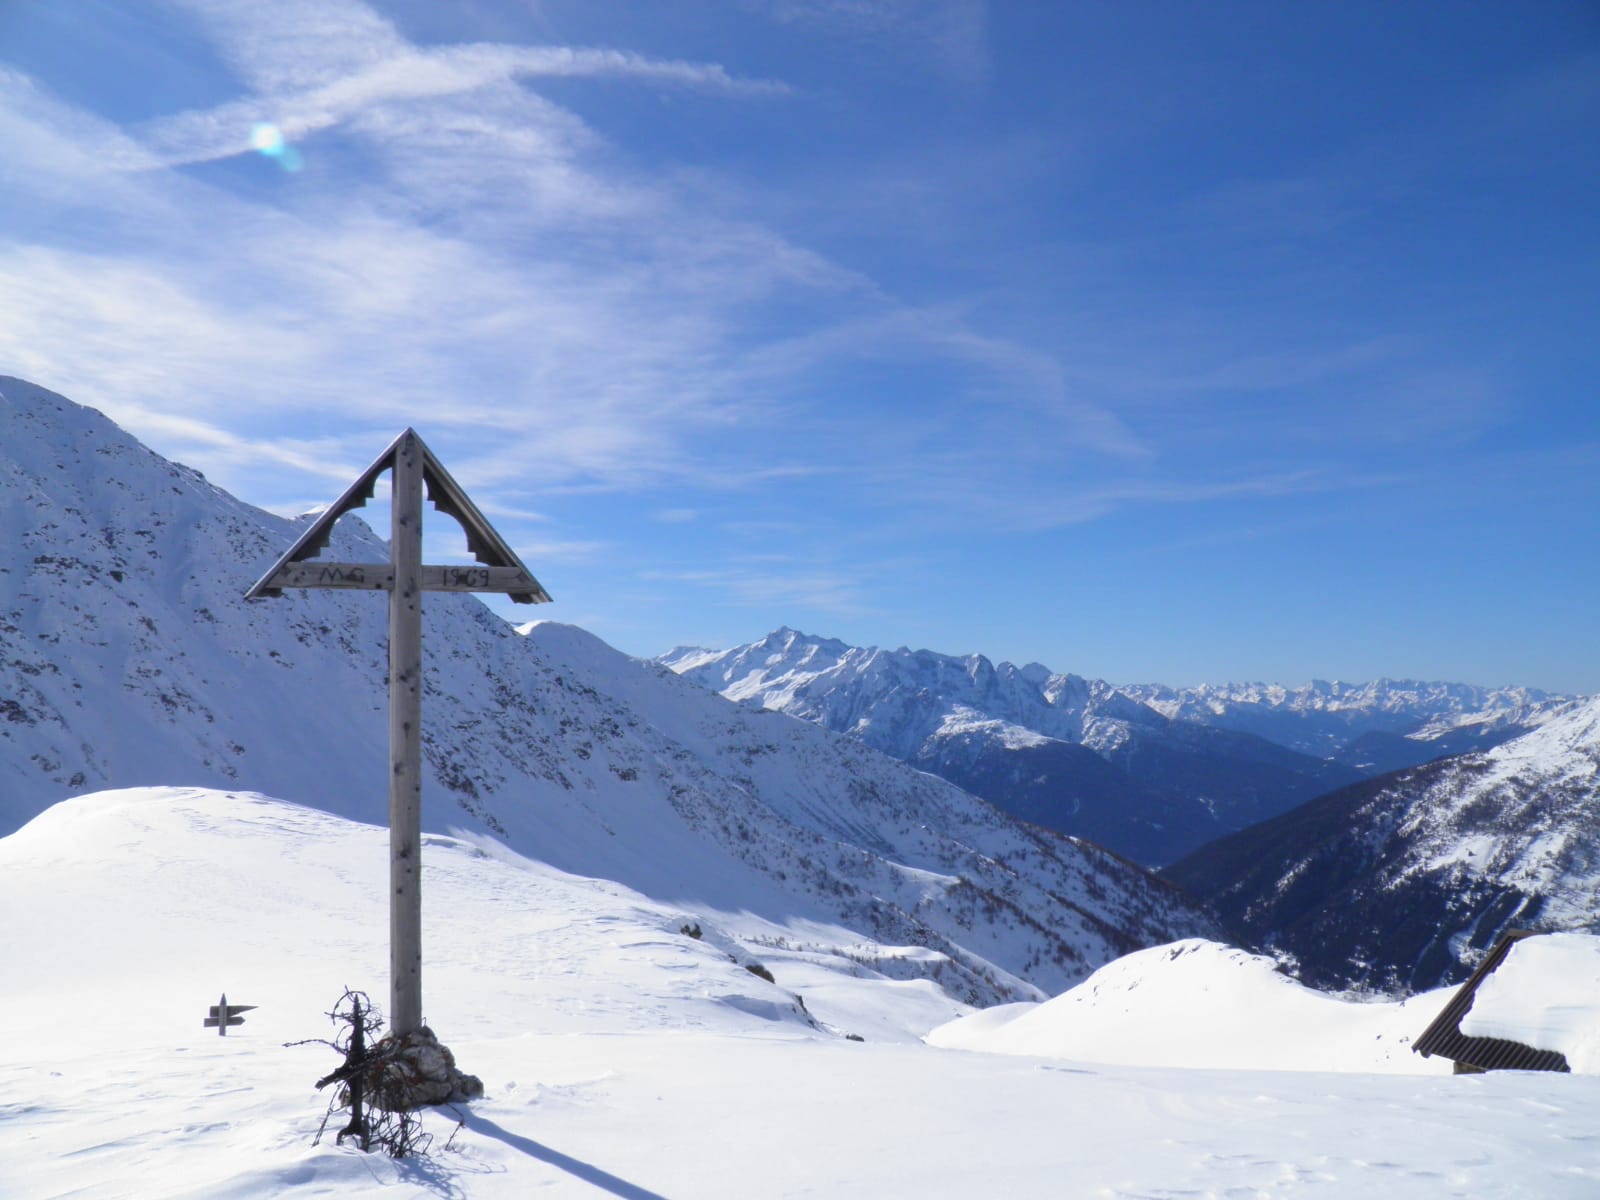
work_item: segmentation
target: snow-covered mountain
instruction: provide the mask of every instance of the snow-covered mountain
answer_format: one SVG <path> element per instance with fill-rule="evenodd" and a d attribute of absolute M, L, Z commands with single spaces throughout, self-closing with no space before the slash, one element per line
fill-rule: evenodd
<path fill-rule="evenodd" d="M 954 657 L 923 650 L 860 648 L 782 628 L 757 643 L 720 651 L 680 647 L 657 660 L 733 700 L 778 710 L 842 733 L 944 778 L 1033 823 L 1092 839 L 1144 863 L 1165 863 L 1225 833 L 1245 827 L 1361 777 L 1360 772 L 1283 748 L 1255 735 L 1170 718 L 1108 683 L 1052 672 L 1039 664 L 992 663 L 982 655 Z"/>
<path fill-rule="evenodd" d="M 493 836 L 517 851 L 573 873 L 616 880 L 658 900 L 779 917 L 793 943 L 850 937 L 863 970 L 938 980 L 952 995 L 982 1003 L 1052 993 L 1126 950 L 1216 928 L 1173 888 L 1101 849 L 1021 824 L 953 787 L 849 740 L 786 717 L 735 706 L 653 664 L 627 658 L 573 627 L 539 622 L 520 635 L 471 596 L 430 594 L 424 609 L 425 827 Z M 250 507 L 146 449 L 99 414 L 17 379 L 0 379 L 0 832 L 8 832 L 62 797 L 108 788 L 161 784 L 251 789 L 381 825 L 386 820 L 386 604 L 366 592 L 292 591 L 277 599 L 245 603 L 241 594 L 304 527 Z M 330 558 L 376 561 L 387 556 L 369 530 L 347 517 L 336 530 Z"/>
<path fill-rule="evenodd" d="M 1214 903 L 1238 937 L 1297 955 L 1302 978 L 1318 984 L 1358 984 L 1419 990 L 1461 978 L 1503 928 L 1600 930 L 1600 698 L 1579 704 L 1535 730 L 1498 747 L 1414 768 L 1342 790 L 1254 828 L 1221 840 L 1169 868 L 1165 874 Z"/>
<path fill-rule="evenodd" d="M 1169 718 L 1253 734 L 1312 756 L 1332 758 L 1364 772 L 1379 774 L 1474 750 L 1488 749 L 1527 732 L 1569 709 L 1577 698 L 1521 687 L 1487 688 L 1464 684 L 1383 679 L 1359 684 L 1319 681 L 1295 687 L 1254 683 L 1175 688 L 1154 684 L 1124 686 L 1122 690 Z"/>

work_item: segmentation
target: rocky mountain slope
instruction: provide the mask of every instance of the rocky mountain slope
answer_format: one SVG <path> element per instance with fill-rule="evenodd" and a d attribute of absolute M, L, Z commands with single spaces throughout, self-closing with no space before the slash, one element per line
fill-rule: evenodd
<path fill-rule="evenodd" d="M 1108 683 L 1050 671 L 1041 665 L 993 664 L 981 654 L 960 658 L 923 651 L 860 648 L 784 628 L 757 643 L 721 651 L 679 648 L 657 660 L 731 699 L 778 710 L 840 732 L 948 780 L 1029 821 L 1091 839 L 1147 864 L 1166 863 L 1227 832 L 1240 829 L 1361 777 L 1355 770 L 1283 748 L 1253 734 L 1171 719 Z"/>
<path fill-rule="evenodd" d="M 655 665 L 627 658 L 574 627 L 541 623 L 520 634 L 470 596 L 430 594 L 424 610 L 425 827 L 499 839 L 518 852 L 573 873 L 616 880 L 659 900 L 765 915 L 785 925 L 795 946 L 823 939 L 874 972 L 936 979 L 952 995 L 979 1003 L 1054 993 L 1125 950 L 1216 929 L 1170 886 L 1098 848 L 1019 823 L 948 784 L 811 725 L 733 705 Z M 0 834 L 12 830 L 58 799 L 99 789 L 157 784 L 252 789 L 367 822 L 386 821 L 385 603 L 366 592 L 290 591 L 278 599 L 244 602 L 241 594 L 304 527 L 250 507 L 146 449 L 98 414 L 21 380 L 0 379 Z M 378 561 L 384 550 L 359 521 L 347 517 L 336 529 L 330 559 Z"/>
<path fill-rule="evenodd" d="M 1494 749 L 1428 764 L 1341 790 L 1257 827 L 1220 840 L 1171 867 L 1164 873 L 1214 904 L 1239 939 L 1293 953 L 1307 982 L 1417 990 L 1460 979 L 1503 928 L 1600 929 L 1600 845 L 1593 832 L 1600 823 L 1600 700 L 1591 700 Z"/>

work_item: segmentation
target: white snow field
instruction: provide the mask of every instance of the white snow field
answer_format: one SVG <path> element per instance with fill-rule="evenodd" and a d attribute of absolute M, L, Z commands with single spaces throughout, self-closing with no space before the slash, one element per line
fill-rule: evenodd
<path fill-rule="evenodd" d="M 1043 1004 L 1010 1004 L 979 1011 L 932 1031 L 926 1039 L 934 1046 L 1136 1065 L 1410 1074 L 1450 1073 L 1450 1061 L 1414 1055 L 1409 1046 L 1445 1005 L 1455 988 L 1420 994 L 1404 1001 L 1353 1003 L 1310 989 L 1280 973 L 1272 959 L 1199 938 L 1135 952 L 1104 966 L 1079 985 Z"/>
<path fill-rule="evenodd" d="M 1260 1005 L 1255 1039 L 1227 1034 L 1242 1062 L 1295 1061 L 1282 1047 L 1305 1044 L 1336 1066 L 1329 1031 L 1350 1026 L 1350 1004 L 1266 1002 L 1284 984 L 1247 958 L 1198 942 L 1143 952 L 1029 1013 L 1064 1029 L 1075 1011 L 1109 1044 L 1097 1058 L 1140 1057 L 1140 1043 L 1160 1044 L 1163 1065 L 1131 1066 L 933 1047 L 919 1035 L 966 1012 L 926 980 L 893 981 L 842 956 L 785 947 L 849 944 L 846 932 L 654 902 L 613 883 L 570 876 L 485 845 L 430 834 L 424 850 L 424 1005 L 426 1018 L 488 1093 L 455 1116 L 442 1109 L 424 1117 L 436 1139 L 431 1156 L 398 1162 L 324 1142 L 311 1146 L 326 1101 L 311 1085 L 336 1063 L 330 1050 L 283 1043 L 332 1034 L 325 1014 L 347 985 L 386 999 L 385 830 L 250 793 L 152 788 L 99 793 L 59 803 L 0 843 L 0 1032 L 0 1197 L 200 1197 L 528 1198 L 979 1197 L 1247 1198 L 1251 1197 L 1588 1198 L 1600 1194 L 1600 1078 L 1581 1074 L 1377 1075 L 1371 1054 L 1343 1073 L 1191 1066 L 1215 1058 L 1207 1027 L 1220 1007 Z M 1121 1025 L 1076 996 L 1099 979 L 1107 1013 L 1143 989 L 1166 997 Z M 224 990 L 232 1003 L 259 1006 L 223 1039 L 200 1022 Z M 1226 971 L 1243 981 L 1217 1005 L 1172 1001 Z M 744 967 L 759 961 L 777 980 L 771 984 Z M 1041 1052 L 1073 1047 L 1039 1034 Z"/>

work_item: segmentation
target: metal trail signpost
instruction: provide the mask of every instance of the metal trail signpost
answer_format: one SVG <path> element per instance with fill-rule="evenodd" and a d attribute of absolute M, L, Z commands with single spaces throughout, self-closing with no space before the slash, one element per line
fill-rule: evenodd
<path fill-rule="evenodd" d="M 242 1013 L 253 1010 L 258 1006 L 252 1005 L 229 1005 L 224 992 L 218 1005 L 210 1007 L 210 1014 L 203 1022 L 203 1027 L 216 1027 L 220 1036 L 226 1036 L 226 1031 L 229 1026 L 239 1026 L 245 1022 Z"/>
<path fill-rule="evenodd" d="M 421 607 L 423 591 L 503 592 L 519 603 L 549 602 L 550 597 L 411 428 L 406 429 L 245 595 L 247 599 L 278 596 L 289 587 L 323 587 L 389 591 L 390 809 L 391 917 L 390 1028 L 402 1037 L 422 1027 L 420 975 L 421 660 Z M 392 474 L 390 563 L 369 564 L 310 561 L 328 544 L 335 521 L 373 497 L 377 478 L 387 470 Z M 422 525 L 424 490 L 436 509 L 458 520 L 479 566 L 425 566 L 422 562 Z"/>

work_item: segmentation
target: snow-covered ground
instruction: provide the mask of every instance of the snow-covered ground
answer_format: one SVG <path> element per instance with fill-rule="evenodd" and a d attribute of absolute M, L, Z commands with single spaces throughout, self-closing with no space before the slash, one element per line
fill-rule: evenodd
<path fill-rule="evenodd" d="M 1089 979 L 1046 1003 L 1005 1005 L 976 1012 L 931 1032 L 927 1041 L 936 1046 L 1133 1065 L 1410 1074 L 1449 1073 L 1449 1061 L 1415 1055 L 1409 1045 L 1443 1007 L 1455 989 L 1443 989 L 1398 1001 L 1353 1003 L 1307 988 L 1279 972 L 1271 959 L 1199 938 L 1132 953 L 1099 969 Z"/>
<path fill-rule="evenodd" d="M 325 1014 L 347 984 L 384 999 L 386 832 L 250 793 L 140 788 L 60 803 L 0 843 L 0 1031 L 0 1197 L 12 1198 L 364 1196 L 403 1197 L 1091 1197 L 1591 1197 L 1600 1193 L 1599 1078 L 1584 1075 L 1394 1076 L 1366 1072 L 1197 1068 L 1214 1015 L 1232 1006 L 1258 1014 L 1256 1045 L 1332 1046 L 1357 1016 L 1400 1014 L 1292 994 L 1259 961 L 1195 942 L 1111 964 L 1072 993 L 1005 1022 L 1015 1038 L 1030 1022 L 1060 1032 L 1076 1011 L 1110 1060 L 1129 1057 L 1128 1042 L 1161 1043 L 1162 1066 L 1106 1065 L 1040 1034 L 1037 1056 L 930 1047 L 919 1035 L 967 1012 L 925 980 L 894 981 L 836 952 L 847 932 L 649 900 L 616 884 L 566 875 L 483 844 L 430 835 L 424 850 L 424 1008 L 428 1020 L 488 1092 L 461 1115 L 429 1113 L 435 1153 L 402 1163 L 310 1142 L 324 1105 L 311 1083 L 333 1067 L 331 1051 L 282 1043 L 331 1033 Z M 233 1003 L 258 1005 L 225 1039 L 200 1024 L 223 990 Z M 1155 998 L 1145 1012 L 1128 1008 L 1140 990 Z M 1348 1068 L 1341 1048 L 1319 1061 Z M 1190 1028 L 1188 1041 L 1150 1023 Z"/>

